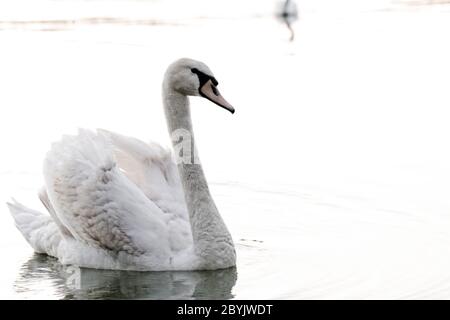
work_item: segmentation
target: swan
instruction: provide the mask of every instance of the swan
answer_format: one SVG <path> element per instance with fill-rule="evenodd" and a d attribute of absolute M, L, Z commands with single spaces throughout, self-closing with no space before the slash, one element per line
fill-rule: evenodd
<path fill-rule="evenodd" d="M 222 97 L 217 88 L 218 83 L 212 72 L 204 63 L 183 57 L 169 65 L 163 79 L 163 105 L 174 152 L 169 151 L 154 143 L 147 144 L 137 139 L 104 130 L 79 130 L 77 135 L 64 137 L 53 145 L 45 157 L 43 170 L 45 185 L 39 193 L 39 197 L 49 213 L 45 214 L 25 206 L 14 199 L 7 204 L 18 228 L 26 240 L 36 252 L 55 257 L 64 265 L 101 269 L 150 271 L 179 270 L 209 270 L 222 269 L 235 266 L 236 256 L 233 240 L 212 199 L 202 167 L 195 149 L 194 137 L 190 114 L 189 96 L 202 96 L 234 114 L 234 108 Z"/>

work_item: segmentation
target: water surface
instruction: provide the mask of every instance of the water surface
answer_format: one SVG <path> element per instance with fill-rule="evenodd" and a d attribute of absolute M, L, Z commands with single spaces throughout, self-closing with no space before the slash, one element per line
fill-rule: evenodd
<path fill-rule="evenodd" d="M 233 116 L 199 98 L 191 99 L 193 119 L 201 158 L 216 202 L 235 240 L 239 262 L 235 269 L 206 272 L 135 272 L 80 269 L 80 282 L 73 284 L 73 270 L 46 256 L 34 254 L 15 228 L 5 205 L 0 211 L 0 246 L 3 252 L 0 280 L 0 298 L 77 299 L 147 299 L 251 299 L 450 298 L 450 138 L 448 85 L 450 72 L 448 35 L 450 9 L 447 5 L 415 6 L 386 1 L 342 1 L 338 6 L 329 1 L 302 1 L 299 21 L 294 25 L 297 40 L 289 42 L 289 31 L 273 17 L 275 5 L 272 1 L 219 2 L 201 1 L 80 1 L 4 1 L 0 6 L 0 103 L 2 116 L 0 122 L 0 199 L 2 203 L 13 197 L 43 211 L 35 192 L 42 185 L 41 164 L 50 143 L 65 133 L 74 133 L 78 127 L 101 127 L 169 145 L 160 99 L 161 80 L 166 64 L 185 55 L 207 62 L 219 80 L 221 92 L 238 110 Z"/>

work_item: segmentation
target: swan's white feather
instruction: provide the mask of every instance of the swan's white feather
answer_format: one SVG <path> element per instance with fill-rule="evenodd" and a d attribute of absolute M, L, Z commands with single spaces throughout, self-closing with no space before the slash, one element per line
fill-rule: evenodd
<path fill-rule="evenodd" d="M 71 233 L 60 220 L 57 215 L 55 210 L 52 205 L 49 198 L 45 187 L 41 188 L 41 189 L 39 193 L 39 197 L 42 203 L 50 214 L 51 218 L 56 225 L 60 232 L 63 237 L 73 238 L 73 236 Z"/>
<path fill-rule="evenodd" d="M 13 199 L 12 202 L 7 203 L 11 213 L 15 221 L 16 226 L 21 232 L 26 240 L 37 253 L 44 253 L 56 257 L 60 243 L 62 238 L 57 226 L 51 217 L 40 212 L 29 208 L 25 206 Z"/>
<path fill-rule="evenodd" d="M 122 135 L 101 129 L 103 130 L 98 130 L 100 134 L 106 136 L 113 145 L 115 158 L 121 170 L 131 181 L 135 183 L 150 200 L 159 207 L 164 214 L 163 216 L 164 220 L 168 226 L 169 239 L 172 250 L 183 250 L 187 244 L 191 245 L 192 233 L 180 178 L 175 164 L 172 160 L 172 153 L 155 143 L 146 143 L 135 138 Z"/>
<path fill-rule="evenodd" d="M 40 192 L 41 199 L 49 210 L 50 215 L 45 215 L 16 203 L 10 204 L 10 208 L 19 229 L 34 249 L 57 257 L 63 262 L 87 267 L 117 269 L 156 270 L 193 269 L 194 265 L 192 250 L 192 236 L 179 179 L 169 153 L 157 145 L 148 145 L 141 141 L 109 132 L 103 131 L 99 134 L 82 129 L 77 136 L 67 136 L 53 145 L 44 162 L 44 174 L 47 192 Z"/>

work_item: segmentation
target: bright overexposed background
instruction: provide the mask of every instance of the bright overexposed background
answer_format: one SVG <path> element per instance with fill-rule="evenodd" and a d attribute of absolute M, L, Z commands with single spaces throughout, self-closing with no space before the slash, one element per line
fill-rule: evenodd
<path fill-rule="evenodd" d="M 0 2 L 0 203 L 13 197 L 42 210 L 35 193 L 42 184 L 41 164 L 49 145 L 66 133 L 75 133 L 78 127 L 103 128 L 170 146 L 161 103 L 161 81 L 166 66 L 175 59 L 186 56 L 201 60 L 208 64 L 219 81 L 222 95 L 237 108 L 234 116 L 198 97 L 191 100 L 194 125 L 200 156 L 218 206 L 236 242 L 238 253 L 237 282 L 231 286 L 231 296 L 238 298 L 450 298 L 450 67 L 450 5 L 427 1 L 351 0 L 298 0 L 299 20 L 294 24 L 295 40 L 290 43 L 288 30 L 274 16 L 278 2 L 274 0 L 157 0 L 149 1 L 16 0 Z M 46 273 L 24 278 L 24 264 L 29 267 L 33 252 L 15 229 L 6 207 L 0 210 L 0 247 L 3 251 L 3 262 L 0 271 L 0 296 L 7 298 L 60 298 L 67 293 Z"/>

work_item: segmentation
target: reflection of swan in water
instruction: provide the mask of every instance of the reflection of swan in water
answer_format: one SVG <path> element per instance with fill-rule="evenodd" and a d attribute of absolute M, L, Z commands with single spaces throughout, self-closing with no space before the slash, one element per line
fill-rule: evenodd
<path fill-rule="evenodd" d="M 232 291 L 237 279 L 236 268 L 231 268 L 212 271 L 183 271 L 149 272 L 114 270 L 102 270 L 81 268 L 62 265 L 54 258 L 39 254 L 34 254 L 22 267 L 15 285 L 16 292 L 33 298 L 33 288 L 36 288 L 36 292 L 43 290 L 43 286 L 51 287 L 55 291 L 57 296 L 64 299 L 193 299 L 228 299 L 233 298 Z"/>
<path fill-rule="evenodd" d="M 294 2 L 290 0 L 286 0 L 282 5 L 280 2 L 277 12 L 277 17 L 283 21 L 285 23 L 291 34 L 290 41 L 293 41 L 295 36 L 294 31 L 291 25 L 294 22 L 298 19 L 298 11 L 297 6 Z"/>

